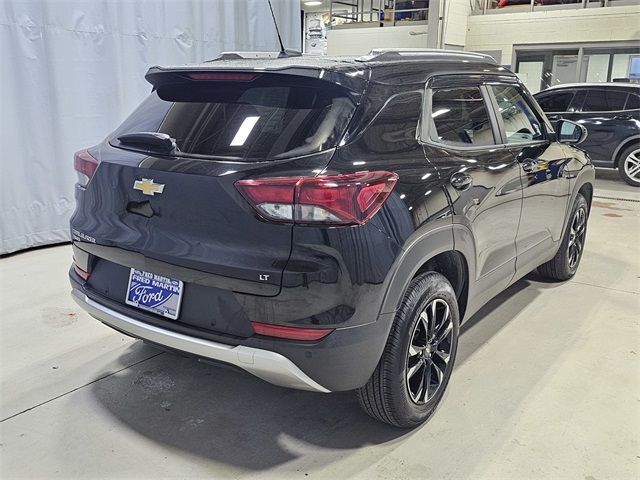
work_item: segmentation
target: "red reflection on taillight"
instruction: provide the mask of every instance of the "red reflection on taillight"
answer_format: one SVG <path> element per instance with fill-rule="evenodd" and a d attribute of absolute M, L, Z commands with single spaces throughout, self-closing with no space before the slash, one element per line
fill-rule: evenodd
<path fill-rule="evenodd" d="M 280 338 L 293 340 L 312 341 L 319 340 L 325 337 L 334 330 L 333 329 L 321 328 L 306 328 L 285 326 L 268 324 L 256 322 L 251 322 L 254 329 L 257 334 L 262 335 Z"/>
<path fill-rule="evenodd" d="M 257 75 L 253 73 L 235 72 L 204 72 L 200 73 L 191 73 L 187 76 L 193 80 L 208 81 L 250 81 L 254 79 Z"/>
<path fill-rule="evenodd" d="M 74 263 L 73 267 L 75 272 L 84 280 L 86 281 L 90 277 L 91 273 L 83 270 L 78 265 Z"/>
<path fill-rule="evenodd" d="M 258 212 L 263 218 L 275 221 L 302 224 L 353 225 L 365 223 L 379 210 L 393 189 L 399 177 L 394 173 L 383 171 L 372 171 L 330 176 L 307 177 L 270 178 L 238 181 L 234 184 L 240 192 Z"/>
<path fill-rule="evenodd" d="M 95 173 L 99 163 L 100 162 L 96 159 L 85 149 L 77 152 L 74 155 L 74 168 L 78 175 L 78 184 L 83 187 L 87 185 Z"/>

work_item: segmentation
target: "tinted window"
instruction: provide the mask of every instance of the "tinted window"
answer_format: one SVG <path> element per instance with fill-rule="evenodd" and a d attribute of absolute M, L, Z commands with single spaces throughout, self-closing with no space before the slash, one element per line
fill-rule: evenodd
<path fill-rule="evenodd" d="M 595 89 L 587 91 L 586 97 L 581 110 L 585 112 L 594 111 L 608 111 L 623 110 L 627 97 L 627 93 L 619 90 L 603 89 Z"/>
<path fill-rule="evenodd" d="M 477 87 L 467 87 L 463 88 L 439 89 L 433 91 L 431 105 L 432 139 L 446 144 L 467 146 L 474 145 L 489 145 L 494 144 L 494 137 L 487 110 L 480 91 Z"/>
<path fill-rule="evenodd" d="M 517 88 L 512 86 L 502 85 L 493 85 L 491 88 L 495 96 L 503 122 L 506 136 L 507 143 L 522 143 L 542 139 L 543 135 L 542 125 L 536 117 Z"/>
<path fill-rule="evenodd" d="M 347 90 L 333 83 L 300 77 L 265 74 L 251 81 L 226 82 L 222 81 L 192 82 L 161 87 L 131 116 L 154 115 L 155 128 L 149 128 L 154 122 L 150 119 L 130 118 L 115 132 L 114 137 L 139 130 L 138 125 L 145 126 L 144 131 L 156 131 L 167 134 L 174 138 L 181 153 L 186 154 L 225 157 L 237 160 L 253 160 L 274 159 L 312 153 L 336 146 L 355 108 Z"/>
<path fill-rule="evenodd" d="M 548 112 L 567 112 L 574 96 L 574 91 L 565 92 L 551 93 L 539 98 L 538 102 L 543 111 Z"/>
<path fill-rule="evenodd" d="M 422 102 L 422 94 L 418 92 L 409 92 L 396 95 L 389 101 L 384 106 L 377 114 L 372 124 L 367 127 L 364 133 L 364 140 L 368 150 L 375 153 L 402 153 L 422 148 L 416 139 L 416 131 L 421 112 Z"/>
<path fill-rule="evenodd" d="M 639 109 L 640 109 L 640 96 L 638 95 L 633 94 L 629 94 L 625 108 L 626 110 Z"/>

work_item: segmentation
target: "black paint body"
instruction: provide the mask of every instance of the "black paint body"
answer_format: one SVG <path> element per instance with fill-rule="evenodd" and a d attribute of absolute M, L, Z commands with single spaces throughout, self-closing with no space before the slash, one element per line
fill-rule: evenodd
<path fill-rule="evenodd" d="M 457 150 L 420 140 L 420 126 L 426 90 L 434 83 L 481 85 L 490 81 L 520 85 L 513 74 L 479 56 L 434 54 L 432 58 L 359 61 L 355 59 L 280 59 L 267 62 L 275 74 L 284 72 L 323 78 L 350 87 L 357 106 L 338 147 L 302 157 L 261 162 L 233 162 L 165 157 L 126 150 L 117 145 L 117 132 L 89 151 L 102 162 L 87 189 L 76 188 L 77 208 L 71 221 L 76 262 L 93 273 L 86 283 L 71 269 L 71 284 L 96 301 L 131 317 L 172 330 L 233 345 L 241 344 L 280 352 L 328 390 L 349 390 L 365 384 L 381 356 L 396 309 L 410 280 L 423 268 L 455 270 L 453 282 L 465 320 L 500 291 L 556 254 L 574 197 L 581 190 L 590 196 L 594 175 L 589 159 L 579 149 L 557 143 L 550 125 L 543 140 L 515 146 L 502 144 Z M 398 173 L 398 183 L 380 211 L 366 224 L 352 227 L 293 226 L 262 221 L 233 186 L 235 180 L 250 178 L 347 173 L 365 170 L 384 170 Z M 185 281 L 181 316 L 176 322 L 124 305 L 127 281 L 131 266 Z M 327 338 L 315 343 L 271 339 L 254 335 L 250 321 L 287 325 L 336 328 Z M 159 105 L 151 97 L 124 124 L 148 131 L 157 128 Z M 131 188 L 135 180 L 148 177 L 166 185 L 163 194 L 149 197 Z M 251 70 L 252 61 L 210 63 L 193 68 Z M 470 187 L 462 191 L 451 186 L 451 176 L 463 169 L 473 179 Z M 529 158 L 545 166 L 539 173 L 525 173 L 519 164 Z M 153 68 L 147 78 L 154 80 L 173 73 Z M 544 116 L 529 94 L 525 95 L 544 123 Z M 269 274 L 268 281 L 259 281 L 260 274 Z"/>

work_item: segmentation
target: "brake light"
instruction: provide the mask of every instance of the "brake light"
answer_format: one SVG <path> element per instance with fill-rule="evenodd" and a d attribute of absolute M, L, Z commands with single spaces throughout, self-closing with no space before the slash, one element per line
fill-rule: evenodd
<path fill-rule="evenodd" d="M 74 155 L 74 169 L 76 170 L 78 177 L 77 183 L 82 187 L 86 187 L 89 182 L 95 173 L 99 163 L 100 162 L 96 159 L 85 149 L 77 152 Z"/>
<path fill-rule="evenodd" d="M 379 210 L 395 186 L 398 176 L 394 173 L 383 171 L 374 171 L 330 176 L 271 178 L 248 180 L 240 180 L 234 183 L 236 187 L 244 197 L 257 211 L 264 218 L 271 221 L 302 224 L 353 225 L 364 224 Z"/>
<path fill-rule="evenodd" d="M 235 72 L 207 72 L 205 73 L 192 73 L 188 75 L 190 79 L 194 80 L 207 81 L 250 81 L 254 79 L 257 75 L 253 73 Z"/>
<path fill-rule="evenodd" d="M 268 324 L 256 322 L 252 322 L 252 326 L 257 334 L 262 335 L 292 340 L 313 341 L 319 340 L 325 337 L 334 330 L 333 329 L 321 328 L 306 328 L 285 326 Z"/>

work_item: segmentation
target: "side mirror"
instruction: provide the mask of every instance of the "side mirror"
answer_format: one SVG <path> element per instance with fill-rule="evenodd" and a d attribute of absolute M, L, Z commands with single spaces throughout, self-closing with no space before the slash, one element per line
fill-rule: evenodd
<path fill-rule="evenodd" d="M 568 120 L 559 120 L 556 127 L 557 138 L 560 143 L 571 144 L 580 144 L 586 139 L 588 134 L 587 130 L 584 126 Z"/>

